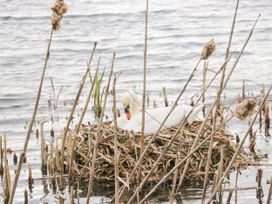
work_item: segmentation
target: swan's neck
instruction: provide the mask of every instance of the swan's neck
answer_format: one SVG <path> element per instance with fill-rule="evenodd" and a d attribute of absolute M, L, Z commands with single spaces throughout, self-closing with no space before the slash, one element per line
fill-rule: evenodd
<path fill-rule="evenodd" d="M 136 115 L 140 110 L 139 103 L 138 105 L 137 98 L 134 98 L 133 102 L 132 103 L 131 112 L 132 116 Z"/>

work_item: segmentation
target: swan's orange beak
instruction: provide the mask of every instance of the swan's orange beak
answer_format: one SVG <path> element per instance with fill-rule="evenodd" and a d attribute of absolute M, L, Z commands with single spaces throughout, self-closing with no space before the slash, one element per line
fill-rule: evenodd
<path fill-rule="evenodd" d="M 128 120 L 132 119 L 131 118 L 131 114 L 130 107 L 129 105 L 124 109 L 125 111 L 125 113 Z"/>

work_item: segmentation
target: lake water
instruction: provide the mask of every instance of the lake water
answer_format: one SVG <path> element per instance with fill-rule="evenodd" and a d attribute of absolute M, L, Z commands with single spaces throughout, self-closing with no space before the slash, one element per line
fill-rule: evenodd
<path fill-rule="evenodd" d="M 141 93 L 144 35 L 144 12 L 145 2 L 138 0 L 68 0 L 69 9 L 62 22 L 62 27 L 60 31 L 54 33 L 50 57 L 38 113 L 37 120 L 50 120 L 48 101 L 52 95 L 50 77 L 52 78 L 57 92 L 63 85 L 57 112 L 61 124 L 65 121 L 79 85 L 80 80 L 86 68 L 86 64 L 94 41 L 98 42 L 97 51 L 93 62 L 94 66 L 101 55 L 101 65 L 109 67 L 111 62 L 112 53 L 117 52 L 115 72 L 121 73 L 117 83 L 118 97 L 127 89 L 136 89 L 136 93 Z M 236 2 L 232 0 L 196 0 L 184 1 L 174 0 L 170 1 L 166 0 L 151 1 L 149 24 L 147 88 L 150 94 L 150 101 L 156 100 L 158 104 L 162 104 L 162 87 L 166 87 L 169 95 L 169 100 L 173 101 L 186 81 L 190 72 L 198 60 L 203 44 L 213 38 L 217 46 L 217 50 L 209 60 L 209 68 L 216 71 L 223 62 Z M 26 126 L 31 117 L 43 63 L 50 30 L 51 1 L 38 1 L 0 0 L 0 98 L 0 133 L 8 136 L 8 146 L 18 154 L 22 148 L 27 129 Z M 272 8 L 272 0 L 242 0 L 240 4 L 232 47 L 233 58 L 230 62 L 232 65 L 247 36 L 257 16 L 261 13 L 261 17 L 245 52 L 224 94 L 229 101 L 233 101 L 240 92 L 243 79 L 246 83 L 247 92 L 259 93 L 263 85 L 270 86 L 272 79 Z M 33 169 L 33 178 L 41 178 L 39 141 L 35 140 L 35 135 L 30 141 L 27 156 L 27 163 L 22 171 L 14 203 L 22 203 L 23 193 L 27 182 L 28 166 Z M 201 84 L 203 63 L 201 63 L 194 79 L 182 99 L 183 103 L 190 103 L 190 96 L 200 91 Z M 43 185 L 37 181 L 29 203 L 57 202 L 55 195 L 50 194 L 41 199 L 44 195 Z M 255 184 L 254 178 L 257 168 L 251 168 L 243 173 L 242 185 Z M 257 148 L 262 149 L 262 153 L 270 153 L 271 139 L 265 141 L 260 137 L 257 143 Z M 242 192 L 240 203 L 251 201 L 256 202 L 255 193 Z M 235 120 L 233 129 L 242 135 L 245 130 L 246 122 L 239 124 Z M 215 95 L 217 86 L 214 84 L 208 93 L 209 101 Z M 82 107 L 88 89 L 85 89 L 78 107 Z M 270 167 L 265 172 L 265 180 L 272 176 L 272 171 Z M 57 134 L 62 125 L 53 124 Z M 92 120 L 92 111 L 86 116 L 86 120 Z M 199 201 L 188 200 L 184 203 L 199 203 Z M 101 203 L 103 198 L 95 198 L 97 203 Z M 15 170 L 16 166 L 11 165 L 11 171 Z M 47 130 L 51 129 L 51 124 L 47 124 Z M 210 71 L 209 77 L 213 76 Z"/>

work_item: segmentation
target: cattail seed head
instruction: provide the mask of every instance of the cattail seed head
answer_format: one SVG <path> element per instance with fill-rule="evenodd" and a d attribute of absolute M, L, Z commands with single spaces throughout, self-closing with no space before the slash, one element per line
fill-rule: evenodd
<path fill-rule="evenodd" d="M 250 99 L 246 99 L 239 103 L 236 107 L 235 113 L 234 113 L 236 117 L 242 120 L 247 117 L 252 115 L 254 112 L 255 108 L 257 104 L 257 100 L 256 98 L 252 98 Z"/>
<path fill-rule="evenodd" d="M 50 9 L 52 9 L 51 22 L 54 30 L 57 31 L 60 29 L 61 25 L 61 19 L 63 18 L 63 14 L 67 12 L 68 8 L 68 5 L 62 0 L 56 0 L 52 8 Z"/>
<path fill-rule="evenodd" d="M 215 43 L 213 39 L 212 39 L 206 43 L 203 48 L 201 56 L 201 59 L 205 59 L 204 60 L 208 59 L 210 55 L 214 52 L 216 48 Z"/>

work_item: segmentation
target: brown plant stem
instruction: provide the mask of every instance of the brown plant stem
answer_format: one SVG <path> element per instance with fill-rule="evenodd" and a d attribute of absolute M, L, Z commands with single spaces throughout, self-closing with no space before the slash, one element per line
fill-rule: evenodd
<path fill-rule="evenodd" d="M 89 103 L 92 95 L 95 84 L 97 79 L 99 67 L 100 61 L 101 58 L 99 58 L 97 66 L 95 73 L 94 80 L 92 80 L 91 90 L 90 88 L 84 107 L 81 114 L 80 119 L 77 125 L 75 133 L 78 134 L 79 131 L 83 120 L 86 112 L 88 108 Z M 72 168 L 74 156 L 75 140 L 72 141 L 71 150 L 71 154 L 69 162 L 69 181 L 71 181 L 72 176 L 73 172 L 73 168 Z"/>
<path fill-rule="evenodd" d="M 208 204 L 211 203 L 212 200 L 219 188 L 224 179 L 226 178 L 229 173 L 229 172 L 239 153 L 242 148 L 243 145 L 250 131 L 250 128 L 252 128 L 256 120 L 258 115 L 262 109 L 265 102 L 269 95 L 272 88 L 272 85 L 267 92 L 264 99 L 263 100 L 257 112 L 253 118 L 248 129 L 247 130 L 243 138 L 240 142 L 234 155 L 229 163 L 229 164 L 224 173 L 221 177 L 214 189 L 214 190 L 211 195 L 209 200 L 207 202 Z"/>
<path fill-rule="evenodd" d="M 105 93 L 104 97 L 104 101 L 101 115 L 98 129 L 94 143 L 91 165 L 89 182 L 88 187 L 87 198 L 86 203 L 89 204 L 90 200 L 90 196 L 92 195 L 93 189 L 93 185 L 95 169 L 96 159 L 97 148 L 98 144 L 98 140 L 100 137 L 103 120 L 104 116 L 104 112 L 106 107 L 107 99 L 108 94 L 111 80 L 113 71 L 116 54 L 114 51 L 112 59 L 112 63 L 109 75 L 109 77 Z"/>
<path fill-rule="evenodd" d="M 65 174 L 64 173 L 64 151 L 67 134 L 68 130 L 69 130 L 70 124 L 73 118 L 74 113 L 79 100 L 81 94 L 87 77 L 91 69 L 91 64 L 96 47 L 97 43 L 95 41 L 93 47 L 89 60 L 87 64 L 87 68 L 80 82 L 79 90 L 78 91 L 71 110 L 62 136 L 62 140 L 61 159 L 61 175 Z M 64 185 L 64 178 L 62 175 L 61 180 L 61 187 L 63 191 Z"/>
<path fill-rule="evenodd" d="M 28 146 L 29 141 L 33 126 L 36 116 L 38 108 L 42 90 L 42 87 L 44 79 L 46 69 L 50 54 L 50 50 L 53 34 L 53 28 L 51 28 L 48 45 L 46 55 L 44 64 L 43 68 L 40 82 L 38 90 L 34 108 L 31 120 L 29 124 L 28 130 L 26 136 L 23 149 L 23 152 L 20 157 L 18 166 L 17 168 L 15 177 L 10 197 L 9 204 L 12 204 L 17 186 L 23 163 L 24 157 L 26 153 Z"/>
<path fill-rule="evenodd" d="M 116 92 L 115 88 L 116 84 L 116 76 L 114 77 L 113 86 L 113 105 L 114 123 L 114 159 L 115 177 L 115 204 L 119 204 L 119 199 L 118 195 L 119 189 L 119 183 L 118 178 L 119 174 L 118 163 L 118 157 L 119 153 L 118 148 L 118 141 L 117 124 L 117 118 L 116 101 Z"/>

